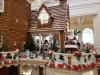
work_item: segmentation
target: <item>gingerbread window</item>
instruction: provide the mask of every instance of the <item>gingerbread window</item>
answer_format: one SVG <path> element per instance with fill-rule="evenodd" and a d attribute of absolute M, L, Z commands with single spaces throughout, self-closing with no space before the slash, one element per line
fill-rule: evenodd
<path fill-rule="evenodd" d="M 48 10 L 50 9 L 46 8 L 48 7 L 43 4 L 39 10 L 37 17 L 38 21 L 38 27 L 50 27 L 52 24 L 52 18 L 50 12 Z"/>

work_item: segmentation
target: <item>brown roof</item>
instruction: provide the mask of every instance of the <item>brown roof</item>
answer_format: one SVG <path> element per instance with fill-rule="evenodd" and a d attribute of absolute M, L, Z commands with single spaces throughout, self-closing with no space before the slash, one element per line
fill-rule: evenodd
<path fill-rule="evenodd" d="M 67 25 L 67 19 L 70 18 L 66 15 L 69 13 L 68 10 L 69 8 L 67 4 L 63 4 L 65 5 L 60 5 L 51 7 L 50 6 L 48 11 L 51 13 L 51 17 L 53 17 L 53 19 L 52 28 L 45 28 L 37 29 L 38 21 L 36 18 L 37 14 L 38 11 L 32 11 L 31 14 L 32 14 L 31 17 L 31 26 L 29 30 L 29 32 L 33 32 L 44 31 L 57 31 L 64 30 L 66 25 Z"/>

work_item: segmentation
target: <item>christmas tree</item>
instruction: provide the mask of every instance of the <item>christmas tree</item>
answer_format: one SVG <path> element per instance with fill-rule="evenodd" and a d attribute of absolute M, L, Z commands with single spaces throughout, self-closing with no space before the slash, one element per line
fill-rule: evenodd
<path fill-rule="evenodd" d="M 57 39 L 54 38 L 53 43 L 51 45 L 51 49 L 55 51 L 56 52 L 60 49 L 58 48 L 56 42 L 57 44 Z"/>
<path fill-rule="evenodd" d="M 32 35 L 31 33 L 27 42 L 26 49 L 27 49 L 31 50 L 29 51 L 32 52 L 36 51 L 36 45 L 34 39 L 33 37 L 32 39 Z"/>
<path fill-rule="evenodd" d="M 40 52 L 40 54 L 43 54 L 44 53 L 44 49 L 41 45 Z"/>

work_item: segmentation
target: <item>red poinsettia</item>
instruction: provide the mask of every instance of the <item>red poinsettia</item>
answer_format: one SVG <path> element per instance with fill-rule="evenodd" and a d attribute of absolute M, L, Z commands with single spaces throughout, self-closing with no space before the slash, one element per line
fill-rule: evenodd
<path fill-rule="evenodd" d="M 4 64 L 9 64 L 9 62 L 8 61 L 4 61 Z"/>
<path fill-rule="evenodd" d="M 63 68 L 65 66 L 62 64 L 58 64 L 58 68 Z"/>
<path fill-rule="evenodd" d="M 78 65 L 78 70 L 82 70 L 82 66 L 80 65 Z"/>
<path fill-rule="evenodd" d="M 100 62 L 100 59 L 98 57 L 96 60 L 97 63 Z"/>
<path fill-rule="evenodd" d="M 50 67 L 55 68 L 55 63 L 51 62 L 50 65 Z"/>
<path fill-rule="evenodd" d="M 82 65 L 83 69 L 88 69 L 88 66 L 84 64 Z"/>
<path fill-rule="evenodd" d="M 48 62 L 46 62 L 46 65 L 50 63 Z"/>
<path fill-rule="evenodd" d="M 2 60 L 4 60 L 4 56 L 2 54 L 1 59 Z"/>
<path fill-rule="evenodd" d="M 91 68 L 91 65 L 89 64 L 86 65 L 88 66 L 86 67 Z"/>
<path fill-rule="evenodd" d="M 93 68 L 95 67 L 95 63 L 92 63 L 90 64 L 92 69 Z"/>
<path fill-rule="evenodd" d="M 66 68 L 69 70 L 73 69 L 72 68 L 70 64 L 69 64 L 65 66 L 67 67 Z"/>
<path fill-rule="evenodd" d="M 82 54 L 81 52 L 74 52 L 74 56 L 75 56 L 78 58 L 76 59 L 80 61 L 80 56 L 81 58 Z"/>
<path fill-rule="evenodd" d="M 13 65 L 15 63 L 17 62 L 14 60 L 11 61 Z"/>

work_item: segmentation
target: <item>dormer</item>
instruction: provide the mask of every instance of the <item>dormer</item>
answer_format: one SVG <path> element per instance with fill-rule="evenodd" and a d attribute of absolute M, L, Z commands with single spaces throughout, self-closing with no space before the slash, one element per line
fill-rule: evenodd
<path fill-rule="evenodd" d="M 48 7 L 43 4 L 40 8 L 38 14 L 37 13 L 38 26 L 36 27 L 41 28 L 48 27 L 46 28 L 51 27 L 52 27 L 52 18 L 50 13 Z"/>

